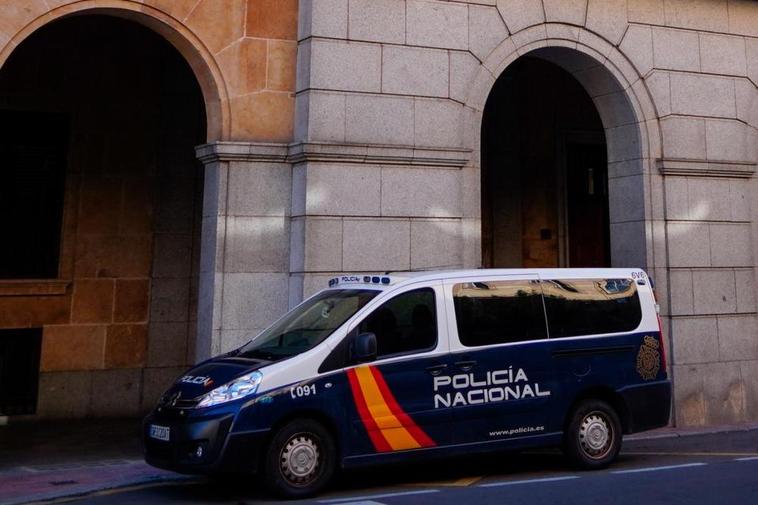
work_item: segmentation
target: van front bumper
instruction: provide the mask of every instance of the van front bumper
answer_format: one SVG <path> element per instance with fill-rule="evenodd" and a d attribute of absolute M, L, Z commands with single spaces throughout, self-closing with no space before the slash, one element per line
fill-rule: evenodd
<path fill-rule="evenodd" d="M 145 418 L 143 425 L 143 437 L 145 449 L 145 459 L 148 464 L 159 468 L 187 474 L 248 473 L 255 473 L 258 469 L 261 453 L 264 447 L 268 430 L 240 433 L 230 433 L 234 418 L 234 414 L 204 417 L 192 417 L 186 418 L 177 411 L 163 409 L 162 413 L 155 411 Z M 150 436 L 151 425 L 169 428 L 169 441 L 159 440 Z"/>

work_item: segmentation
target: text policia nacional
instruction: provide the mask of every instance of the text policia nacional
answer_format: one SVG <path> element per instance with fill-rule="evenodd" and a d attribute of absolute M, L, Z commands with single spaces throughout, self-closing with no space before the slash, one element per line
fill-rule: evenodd
<path fill-rule="evenodd" d="M 538 382 L 530 383 L 526 373 L 520 368 L 514 370 L 512 366 L 507 368 L 478 374 L 474 373 L 468 373 L 452 375 L 443 375 L 434 377 L 434 402 L 435 408 L 471 405 L 529 398 L 550 396 L 551 392 L 547 390 L 543 390 Z"/>

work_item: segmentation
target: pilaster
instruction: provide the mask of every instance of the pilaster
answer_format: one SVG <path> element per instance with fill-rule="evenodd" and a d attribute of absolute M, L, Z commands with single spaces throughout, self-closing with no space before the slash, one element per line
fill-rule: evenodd
<path fill-rule="evenodd" d="M 199 360 L 237 347 L 266 327 L 288 308 L 288 272 L 291 178 L 291 164 L 287 162 L 287 144 L 235 142 L 217 142 L 196 147 L 196 155 L 205 167 L 198 311 L 198 338 L 195 357 Z"/>

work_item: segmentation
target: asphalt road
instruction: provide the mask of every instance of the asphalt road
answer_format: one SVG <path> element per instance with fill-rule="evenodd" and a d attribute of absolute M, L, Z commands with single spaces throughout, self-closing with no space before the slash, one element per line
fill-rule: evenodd
<path fill-rule="evenodd" d="M 742 432 L 648 440 L 628 441 L 617 463 L 605 470 L 592 472 L 576 472 L 568 467 L 560 454 L 554 451 L 508 453 L 441 461 L 423 465 L 382 467 L 343 474 L 330 490 L 315 499 L 296 503 L 356 505 L 461 504 L 582 504 L 591 503 L 614 504 L 758 504 L 758 430 Z M 199 481 L 190 483 L 158 485 L 112 491 L 76 500 L 76 504 L 109 505 L 148 503 L 235 505 L 271 502 L 253 479 L 243 478 L 220 482 Z"/>

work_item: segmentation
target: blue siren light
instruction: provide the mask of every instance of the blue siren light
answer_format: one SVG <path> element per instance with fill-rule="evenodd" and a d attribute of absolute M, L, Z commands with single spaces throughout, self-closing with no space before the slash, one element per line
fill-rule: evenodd
<path fill-rule="evenodd" d="M 382 276 L 362 275 L 341 275 L 343 276 L 334 277 L 328 280 L 328 285 L 330 288 L 352 284 L 380 284 L 386 286 L 391 285 L 394 281 L 392 277 L 386 275 Z"/>

